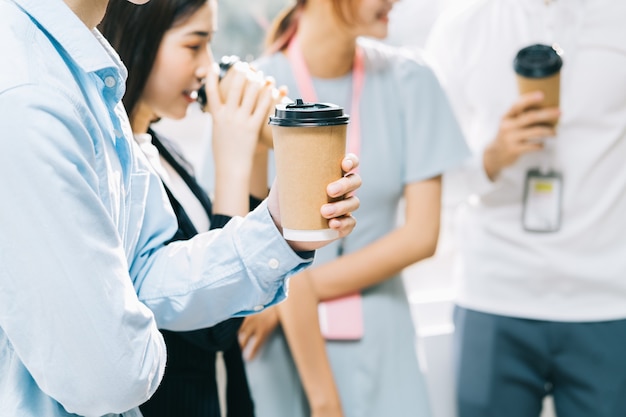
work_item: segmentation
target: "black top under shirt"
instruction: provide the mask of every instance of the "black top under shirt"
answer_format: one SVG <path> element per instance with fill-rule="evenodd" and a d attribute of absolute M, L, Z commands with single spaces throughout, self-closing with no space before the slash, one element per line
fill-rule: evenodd
<path fill-rule="evenodd" d="M 185 332 L 161 331 L 164 337 L 167 349 L 167 363 L 162 383 L 149 401 L 139 407 L 144 417 L 221 417 L 215 368 L 216 352 L 222 351 L 225 364 L 227 381 L 226 395 L 227 417 L 254 417 L 253 405 L 248 385 L 241 351 L 237 339 L 237 334 L 243 318 L 231 318 L 209 328 Z M 221 228 L 229 221 L 231 217 L 213 213 L 210 198 L 195 179 L 191 166 L 171 144 L 153 131 L 149 130 L 154 145 L 163 159 L 177 172 L 201 204 L 210 220 L 210 229 Z M 178 229 L 170 241 L 189 239 L 199 233 L 182 206 L 165 184 L 163 184 L 178 221 Z M 251 209 L 260 204 L 261 200 L 250 197 Z"/>

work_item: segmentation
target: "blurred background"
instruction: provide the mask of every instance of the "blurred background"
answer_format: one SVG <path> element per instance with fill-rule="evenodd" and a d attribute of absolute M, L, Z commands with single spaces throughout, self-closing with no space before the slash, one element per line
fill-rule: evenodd
<path fill-rule="evenodd" d="M 271 21 L 278 12 L 292 2 L 285 0 L 219 0 L 219 27 L 213 43 L 213 50 L 216 56 L 235 54 L 250 61 L 259 56 L 262 51 L 262 42 Z M 391 18 L 390 35 L 387 41 L 392 44 L 416 47 L 422 45 L 434 20 L 442 8 L 455 3 L 459 3 L 459 0 L 402 0 L 394 6 Z"/>
<path fill-rule="evenodd" d="M 441 234 L 436 255 L 405 270 L 404 279 L 412 309 L 417 335 L 416 345 L 421 364 L 426 375 L 434 417 L 455 417 L 451 342 L 454 329 L 452 317 L 454 290 L 453 272 L 455 255 L 454 238 L 454 211 L 460 200 L 452 184 L 445 184 Z M 266 31 L 274 17 L 291 1 L 283 0 L 219 0 L 218 30 L 211 45 L 215 59 L 225 55 L 237 55 L 247 61 L 252 61 L 261 55 Z M 442 10 L 449 7 L 461 7 L 463 0 L 401 0 L 395 5 L 390 17 L 390 33 L 385 42 L 394 45 L 419 50 L 424 44 L 434 21 Z M 210 149 L 210 118 L 196 107 L 191 107 L 187 117 L 181 121 L 161 120 L 154 128 L 164 135 L 175 139 L 183 146 L 182 150 L 194 167 L 203 185 L 211 192 L 213 183 Z M 548 397 L 542 417 L 554 417 L 551 401 Z"/>

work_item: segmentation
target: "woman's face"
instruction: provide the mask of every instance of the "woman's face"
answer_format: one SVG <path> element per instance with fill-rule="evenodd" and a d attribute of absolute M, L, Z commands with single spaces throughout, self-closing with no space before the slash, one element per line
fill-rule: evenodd
<path fill-rule="evenodd" d="M 216 23 L 216 5 L 215 0 L 209 0 L 202 7 L 186 19 L 178 23 L 166 32 L 162 40 L 153 66 L 138 104 L 142 111 L 151 111 L 153 119 L 163 117 L 178 119 L 185 117 L 189 105 L 194 102 L 198 91 L 213 61 L 209 45 Z"/>
<path fill-rule="evenodd" d="M 389 14 L 393 6 L 398 0 L 359 0 L 354 8 L 354 14 L 353 18 L 356 35 L 361 36 L 373 37 L 378 39 L 382 39 L 386 38 L 388 34 Z"/>

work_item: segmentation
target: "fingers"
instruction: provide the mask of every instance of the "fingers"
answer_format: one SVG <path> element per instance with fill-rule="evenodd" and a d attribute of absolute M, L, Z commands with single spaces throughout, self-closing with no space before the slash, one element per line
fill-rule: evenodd
<path fill-rule="evenodd" d="M 523 128 L 535 125 L 544 125 L 547 127 L 554 127 L 561 115 L 560 108 L 542 108 L 541 105 L 544 97 L 542 92 L 538 91 L 529 93 L 523 95 L 518 99 L 504 116 L 503 121 L 505 124 L 508 120 L 513 128 Z M 546 137 L 556 135 L 554 128 Z"/>
<path fill-rule="evenodd" d="M 281 96 L 288 96 L 288 87 L 284 85 L 281 85 L 278 89 L 279 91 Z"/>
<path fill-rule="evenodd" d="M 350 172 L 356 169 L 359 165 L 359 161 L 358 157 L 354 154 L 352 153 L 348 153 L 344 159 L 342 161 L 342 168 L 343 172 Z"/>
<path fill-rule="evenodd" d="M 543 149 L 545 144 L 541 141 L 525 141 L 519 145 L 518 151 L 520 155 L 526 153 L 539 151 Z"/>
<path fill-rule="evenodd" d="M 257 342 L 257 338 L 253 334 L 248 340 L 248 341 L 241 349 L 244 360 L 249 361 L 253 360 L 256 356 L 259 350 L 260 346 L 261 345 Z"/>
<path fill-rule="evenodd" d="M 232 77 L 228 85 L 225 103 L 230 109 L 234 109 L 240 106 L 242 101 L 247 80 L 247 68 L 245 63 L 238 62 L 227 72 L 227 77 Z"/>
<path fill-rule="evenodd" d="M 253 322 L 254 318 L 252 317 L 246 317 L 243 321 L 238 333 L 238 341 L 242 350 L 247 345 L 250 335 L 252 334 L 250 330 L 253 326 Z"/>
<path fill-rule="evenodd" d="M 258 350 L 258 345 L 255 334 L 255 329 L 258 324 L 255 322 L 257 321 L 255 317 L 251 316 L 244 319 L 244 321 L 238 333 L 238 340 L 243 356 L 247 360 L 251 360 L 255 355 Z"/>
<path fill-rule="evenodd" d="M 360 205 L 360 200 L 353 193 L 362 185 L 362 179 L 354 170 L 358 167 L 359 161 L 355 154 L 348 154 L 342 162 L 342 169 L 345 171 L 353 171 L 340 179 L 328 185 L 327 190 L 329 197 L 339 200 L 322 206 L 320 211 L 323 217 L 329 219 L 329 228 L 338 230 L 343 237 L 352 231 L 357 221 L 352 217 L 351 213 L 357 210 Z"/>
<path fill-rule="evenodd" d="M 246 360 L 252 360 L 258 353 L 269 336 L 278 324 L 278 317 L 272 307 L 262 312 L 246 318 L 244 320 L 238 334 L 238 341 L 242 351 L 243 355 Z"/>
<path fill-rule="evenodd" d="M 515 102 L 509 110 L 504 116 L 506 118 L 514 118 L 527 111 L 532 108 L 538 108 L 545 97 L 541 91 L 529 92 L 531 93 L 522 94 Z"/>
<path fill-rule="evenodd" d="M 206 78 L 205 85 L 205 91 L 207 98 L 207 104 L 204 111 L 208 111 L 213 114 L 218 110 L 221 105 L 221 99 L 218 86 L 219 82 L 219 75 L 213 71 L 209 71 Z"/>
<path fill-rule="evenodd" d="M 362 182 L 360 175 L 353 173 L 349 173 L 340 179 L 331 183 L 327 187 L 327 194 L 332 198 L 339 198 L 355 191 L 361 186 Z"/>
<path fill-rule="evenodd" d="M 245 329 L 243 324 L 239 331 L 238 336 L 238 340 L 243 356 L 247 360 L 251 360 L 258 349 L 255 336 L 253 330 L 252 326 L 247 326 Z M 245 318 L 244 323 L 249 319 L 250 318 Z"/>
<path fill-rule="evenodd" d="M 360 201 L 357 196 L 352 195 L 348 197 L 335 202 L 326 204 L 321 207 L 320 211 L 323 217 L 329 219 L 349 215 L 360 207 Z"/>
<path fill-rule="evenodd" d="M 515 121 L 518 128 L 525 128 L 535 126 L 543 126 L 545 131 L 543 137 L 551 137 L 556 136 L 556 130 L 554 126 L 557 124 L 560 116 L 560 110 L 557 108 L 544 108 L 546 109 L 530 110 L 518 116 Z"/>
<path fill-rule="evenodd" d="M 356 220 L 352 215 L 347 215 L 342 217 L 330 219 L 329 222 L 329 228 L 339 231 L 339 238 L 344 237 L 351 233 L 356 225 Z"/>
<path fill-rule="evenodd" d="M 494 141 L 486 148 L 483 160 L 487 174 L 492 179 L 496 178 L 502 169 L 515 163 L 521 155 L 543 149 L 543 143 L 545 139 L 556 136 L 556 125 L 561 115 L 559 108 L 539 108 L 543 101 L 543 93 L 537 91 L 520 96 L 510 109 L 502 118 L 498 134 Z"/>
<path fill-rule="evenodd" d="M 260 73 L 254 73 L 250 72 L 247 76 L 244 90 L 241 103 L 241 107 L 245 114 L 252 115 L 254 111 L 257 106 L 257 101 L 264 85 L 264 80 L 261 78 L 262 74 Z"/>
<path fill-rule="evenodd" d="M 536 143 L 542 143 L 547 138 L 553 137 L 556 135 L 556 131 L 554 127 L 550 126 L 542 125 L 532 125 L 526 128 L 517 130 L 512 136 L 514 141 L 518 144 L 524 144 L 529 142 Z"/>
<path fill-rule="evenodd" d="M 273 104 L 273 92 L 274 86 L 273 79 L 268 77 L 264 82 L 264 83 L 259 94 L 258 100 L 251 117 L 254 120 L 260 124 L 266 122 L 266 118 L 269 113 L 270 108 Z"/>

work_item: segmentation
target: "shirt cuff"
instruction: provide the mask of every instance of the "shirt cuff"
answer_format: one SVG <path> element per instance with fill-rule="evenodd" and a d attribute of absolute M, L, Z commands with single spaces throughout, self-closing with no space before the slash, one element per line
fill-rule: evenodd
<path fill-rule="evenodd" d="M 242 310 L 235 316 L 243 316 L 255 313 L 282 301 L 287 297 L 288 279 L 312 264 L 314 251 L 295 252 L 288 244 L 275 224 L 267 207 L 267 202 L 263 201 L 256 209 L 246 216 L 246 221 L 237 223 L 238 230 L 236 244 L 248 271 L 253 275 L 256 283 L 261 290 L 258 294 L 274 294 L 273 298 L 260 298 L 252 310 Z M 252 233 L 265 237 L 254 245 L 244 244 L 243 239 Z M 245 230 L 249 228 L 254 230 Z"/>

